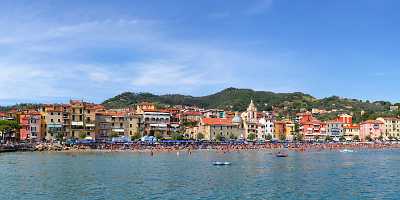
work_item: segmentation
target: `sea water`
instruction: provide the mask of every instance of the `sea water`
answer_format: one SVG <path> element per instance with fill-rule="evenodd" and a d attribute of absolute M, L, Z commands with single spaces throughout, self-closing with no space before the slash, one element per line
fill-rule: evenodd
<path fill-rule="evenodd" d="M 181 152 L 178 157 L 176 153 L 155 153 L 153 157 L 148 153 L 117 152 L 119 153 L 73 153 L 41 152 L 7 153 L 0 154 L 0 199 L 58 199 L 62 200 L 79 199 L 297 199 L 400 199 L 399 187 L 400 183 L 400 150 L 360 150 L 353 152 L 333 152 L 327 151 L 298 153 L 290 152 L 288 158 L 279 158 L 269 151 L 252 151 L 221 153 L 210 151 L 194 151 L 190 155 L 185 152 Z M 233 163 L 228 166 L 213 166 L 213 161 L 227 161 Z"/>

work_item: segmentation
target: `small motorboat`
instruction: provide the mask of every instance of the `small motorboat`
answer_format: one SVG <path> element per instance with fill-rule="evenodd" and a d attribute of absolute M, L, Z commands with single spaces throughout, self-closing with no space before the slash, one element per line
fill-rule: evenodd
<path fill-rule="evenodd" d="M 288 153 L 282 153 L 280 152 L 276 154 L 276 157 L 288 157 Z"/>
<path fill-rule="evenodd" d="M 225 165 L 229 165 L 232 163 L 228 162 L 222 162 L 216 161 L 212 163 L 214 164 L 212 165 L 220 166 Z"/>
<path fill-rule="evenodd" d="M 349 149 L 344 149 L 339 151 L 342 153 L 350 153 L 355 152 L 353 150 Z"/>

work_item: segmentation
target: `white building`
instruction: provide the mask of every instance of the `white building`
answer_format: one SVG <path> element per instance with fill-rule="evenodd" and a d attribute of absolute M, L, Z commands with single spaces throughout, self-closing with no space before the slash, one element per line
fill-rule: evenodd
<path fill-rule="evenodd" d="M 258 130 L 257 124 L 258 125 L 257 113 L 257 109 L 253 102 L 253 100 L 251 100 L 251 101 L 248 108 L 247 107 L 247 111 L 242 113 L 241 116 L 243 122 L 244 132 L 243 138 L 246 139 L 247 139 L 248 135 L 251 133 L 257 134 Z"/>
<path fill-rule="evenodd" d="M 272 114 L 268 113 L 266 113 L 266 115 L 258 121 L 258 126 L 257 139 L 266 139 L 269 134 L 272 138 L 272 140 L 275 140 L 274 135 L 274 120 Z"/>

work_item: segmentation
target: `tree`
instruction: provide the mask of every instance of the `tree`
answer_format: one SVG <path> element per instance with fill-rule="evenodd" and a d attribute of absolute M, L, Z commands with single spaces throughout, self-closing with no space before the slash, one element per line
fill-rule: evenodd
<path fill-rule="evenodd" d="M 320 137 L 319 135 L 316 135 L 315 138 L 316 141 L 318 141 Z"/>
<path fill-rule="evenodd" d="M 141 136 L 139 132 L 140 131 L 136 131 L 134 135 L 131 136 L 131 140 L 133 140 L 133 141 L 137 140 L 141 138 Z"/>
<path fill-rule="evenodd" d="M 251 141 L 255 140 L 256 136 L 254 133 L 250 133 L 247 138 L 250 142 Z"/>
<path fill-rule="evenodd" d="M 326 136 L 325 139 L 326 142 L 330 142 L 334 140 L 333 139 L 331 136 Z"/>
<path fill-rule="evenodd" d="M 230 133 L 229 136 L 230 139 L 233 140 L 237 139 L 237 137 L 232 133 Z"/>
<path fill-rule="evenodd" d="M 383 135 L 381 134 L 378 138 L 378 140 L 383 141 Z"/>
<path fill-rule="evenodd" d="M 354 135 L 356 136 L 353 136 L 353 141 L 359 141 L 360 139 L 358 135 Z"/>
<path fill-rule="evenodd" d="M 297 123 L 295 123 L 295 132 L 298 133 L 300 132 L 300 125 Z"/>
<path fill-rule="evenodd" d="M 365 138 L 365 140 L 370 141 L 372 141 L 372 139 L 370 135 L 367 135 Z"/>
<path fill-rule="evenodd" d="M 11 137 L 12 133 L 18 132 L 16 131 L 21 128 L 17 121 L 11 120 L 0 120 L 0 131 L 2 138 L 2 140 L 7 140 L 7 136 L 8 137 Z M 12 138 L 8 138 L 10 139 Z"/>
<path fill-rule="evenodd" d="M 64 135 L 61 133 L 57 133 L 55 138 L 57 138 L 55 139 L 61 142 L 64 142 Z"/>
<path fill-rule="evenodd" d="M 172 139 L 175 140 L 183 140 L 183 135 L 178 132 L 174 132 L 172 135 Z"/>
<path fill-rule="evenodd" d="M 81 132 L 79 135 L 80 140 L 81 139 L 85 139 L 86 137 L 86 133 L 85 132 Z"/>
<path fill-rule="evenodd" d="M 266 140 L 267 140 L 271 141 L 272 139 L 272 135 L 271 134 L 267 134 L 266 136 Z"/>
<path fill-rule="evenodd" d="M 343 142 L 347 140 L 346 139 L 343 135 L 341 137 L 340 135 L 339 141 Z"/>
<path fill-rule="evenodd" d="M 286 141 L 286 135 L 284 134 L 280 134 L 279 136 L 279 140 L 282 141 Z"/>
<path fill-rule="evenodd" d="M 295 132 L 294 140 L 297 141 L 302 141 L 303 139 L 303 134 L 302 134 L 298 132 L 296 134 Z"/>
<path fill-rule="evenodd" d="M 215 137 L 216 141 L 221 141 L 222 139 L 222 135 L 218 133 L 218 135 L 217 133 Z"/>
<path fill-rule="evenodd" d="M 164 137 L 163 136 L 161 132 L 157 132 L 154 134 L 154 138 L 155 137 L 159 140 L 160 140 Z"/>
<path fill-rule="evenodd" d="M 198 139 L 196 140 L 200 140 L 204 139 L 204 134 L 202 133 L 197 133 L 196 138 Z"/>

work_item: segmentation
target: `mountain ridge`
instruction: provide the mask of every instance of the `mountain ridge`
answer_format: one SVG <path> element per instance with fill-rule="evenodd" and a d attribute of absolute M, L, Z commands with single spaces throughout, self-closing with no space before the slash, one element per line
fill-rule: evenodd
<path fill-rule="evenodd" d="M 258 91 L 250 89 L 242 89 L 230 87 L 213 94 L 197 97 L 189 95 L 173 94 L 157 95 L 149 93 L 141 93 L 125 92 L 112 98 L 105 100 L 102 104 L 109 108 L 118 108 L 130 106 L 145 101 L 149 101 L 167 105 L 180 105 L 195 106 L 207 108 L 216 108 L 240 111 L 245 110 L 251 98 L 256 103 L 260 110 L 271 110 L 272 106 L 277 107 L 292 107 L 295 109 L 303 108 L 308 110 L 313 108 L 322 109 L 340 109 L 348 111 L 354 110 L 377 111 L 383 111 L 391 105 L 393 104 L 387 101 L 378 101 L 371 103 L 372 102 L 334 96 L 318 99 L 309 94 L 300 92 L 286 93 L 276 93 L 268 91 Z"/>

